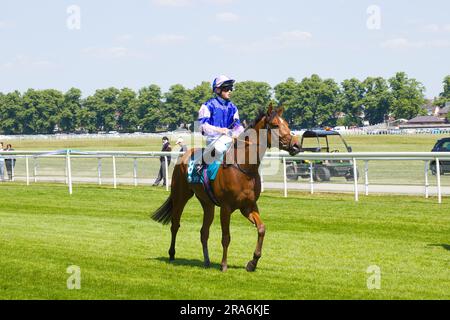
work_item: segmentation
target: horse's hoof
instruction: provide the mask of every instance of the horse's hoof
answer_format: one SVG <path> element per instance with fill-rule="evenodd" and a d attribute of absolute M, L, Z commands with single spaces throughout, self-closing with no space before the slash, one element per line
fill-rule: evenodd
<path fill-rule="evenodd" d="M 226 272 L 228 268 L 227 265 L 221 265 L 220 271 L 221 270 L 222 272 Z"/>
<path fill-rule="evenodd" d="M 249 261 L 246 267 L 246 271 L 251 272 L 255 271 L 256 267 L 256 265 L 253 261 L 252 259 L 251 261 Z"/>
<path fill-rule="evenodd" d="M 210 261 L 205 261 L 204 264 L 204 268 L 210 268 Z"/>
<path fill-rule="evenodd" d="M 171 262 L 175 260 L 175 256 L 170 256 L 169 259 L 170 263 Z"/>

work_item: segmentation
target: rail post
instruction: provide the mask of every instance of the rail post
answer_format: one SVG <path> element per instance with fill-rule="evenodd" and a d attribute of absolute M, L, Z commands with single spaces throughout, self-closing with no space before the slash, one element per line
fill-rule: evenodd
<path fill-rule="evenodd" d="M 72 188 L 72 178 L 71 165 L 70 150 L 67 150 L 66 153 L 67 172 L 68 178 L 68 183 L 69 193 L 71 196 L 73 191 Z"/>
<path fill-rule="evenodd" d="M 359 201 L 358 186 L 357 166 L 356 162 L 356 158 L 353 158 L 353 171 L 354 187 L 355 201 L 357 202 Z"/>
<path fill-rule="evenodd" d="M 425 198 L 428 199 L 429 197 L 429 183 L 428 176 L 429 166 L 429 162 L 427 159 L 425 162 L 424 175 L 425 173 Z"/>
<path fill-rule="evenodd" d="M 114 156 L 112 156 L 113 168 L 113 186 L 116 190 L 117 187 L 117 183 L 116 170 L 116 157 Z"/>
<path fill-rule="evenodd" d="M 29 156 L 27 155 L 25 156 L 26 172 L 26 185 L 29 186 L 30 184 L 29 167 Z"/>
<path fill-rule="evenodd" d="M 13 181 L 14 183 L 15 179 L 15 169 L 14 171 L 15 164 L 14 166 L 15 162 L 15 159 L 13 158 L 11 158 L 11 181 Z"/>
<path fill-rule="evenodd" d="M 134 158 L 133 170 L 133 174 L 134 186 L 136 187 L 138 185 L 137 176 L 137 158 Z"/>
<path fill-rule="evenodd" d="M 65 183 L 67 186 L 68 182 L 68 165 L 67 161 L 68 161 L 67 153 L 66 152 L 65 163 Z"/>
<path fill-rule="evenodd" d="M 440 171 L 440 167 L 439 158 L 437 158 L 435 159 L 436 163 L 436 169 L 437 185 L 438 199 L 438 203 L 441 204 L 442 202 L 441 182 Z"/>
<path fill-rule="evenodd" d="M 283 157 L 283 173 L 284 189 L 284 197 L 287 197 L 287 181 L 286 164 L 286 159 L 287 158 Z"/>
<path fill-rule="evenodd" d="M 101 178 L 102 170 L 102 158 L 99 157 L 98 160 L 97 168 L 98 174 L 98 185 L 102 185 L 102 176 Z"/>
<path fill-rule="evenodd" d="M 165 174 L 166 180 L 165 178 L 166 187 L 166 191 L 169 191 L 169 179 L 168 175 L 169 177 L 168 164 L 168 160 L 167 156 L 164 156 L 165 168 Z"/>
<path fill-rule="evenodd" d="M 363 161 L 365 162 L 365 170 L 364 168 L 365 176 L 365 194 L 367 197 L 369 193 L 369 189 L 368 172 L 368 160 Z"/>

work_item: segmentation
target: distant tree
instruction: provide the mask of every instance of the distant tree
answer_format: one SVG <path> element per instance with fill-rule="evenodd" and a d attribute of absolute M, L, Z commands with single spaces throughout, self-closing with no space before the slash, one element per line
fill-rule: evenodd
<path fill-rule="evenodd" d="M 277 84 L 274 89 L 276 101 L 285 108 L 284 115 L 285 118 L 292 127 L 301 127 L 302 119 L 302 108 L 300 99 L 299 95 L 300 87 L 299 89 L 300 84 L 293 78 L 290 77 L 284 82 Z"/>
<path fill-rule="evenodd" d="M 370 124 L 376 124 L 384 122 L 385 117 L 388 115 L 392 97 L 389 88 L 387 81 L 381 77 L 371 78 L 373 77 L 369 77 L 364 80 L 363 85 L 365 92 L 363 102 L 364 106 L 365 120 L 369 121 Z"/>
<path fill-rule="evenodd" d="M 0 131 L 4 134 L 21 134 L 23 131 L 23 123 L 20 117 L 22 113 L 23 107 L 22 95 L 19 91 L 15 91 L 5 95 L 0 93 Z"/>
<path fill-rule="evenodd" d="M 28 89 L 23 96 L 23 108 L 20 113 L 19 117 L 23 123 L 23 133 L 28 134 L 51 134 L 55 128 L 55 126 L 58 122 L 59 113 L 62 107 L 64 99 L 63 94 L 59 91 L 53 89 L 41 90 Z"/>
<path fill-rule="evenodd" d="M 141 130 L 145 132 L 155 132 L 158 126 L 163 120 L 162 109 L 162 95 L 160 87 L 156 85 L 150 85 L 150 86 L 139 89 L 137 100 L 137 112 L 138 124 Z"/>
<path fill-rule="evenodd" d="M 89 114 L 91 115 L 95 115 L 95 126 L 97 130 L 102 131 L 110 131 L 119 129 L 118 124 L 118 120 L 120 116 L 119 109 L 117 102 L 120 90 L 113 88 L 106 89 L 100 89 L 95 92 L 94 95 L 88 97 L 85 102 L 85 105 Z"/>
<path fill-rule="evenodd" d="M 354 125 L 361 126 L 363 121 L 364 115 L 364 100 L 365 94 L 364 85 L 357 79 L 353 78 L 348 80 L 344 80 L 341 84 L 342 89 L 339 95 L 339 99 L 340 109 L 346 114 L 345 121 L 347 126 Z"/>
<path fill-rule="evenodd" d="M 410 119 L 419 115 L 427 114 L 422 107 L 425 102 L 424 92 L 425 88 L 421 83 L 414 79 L 409 79 L 405 72 L 398 72 L 396 75 L 388 80 L 392 94 L 392 101 L 390 109 L 390 113 L 397 119 L 403 118 L 406 119 Z"/>
<path fill-rule="evenodd" d="M 116 114 L 118 115 L 117 122 L 118 127 L 121 132 L 133 132 L 137 130 L 138 124 L 137 101 L 136 97 L 136 93 L 131 89 L 127 88 L 123 88 L 118 95 L 116 105 L 117 105 Z"/>
<path fill-rule="evenodd" d="M 443 92 L 440 93 L 439 97 L 435 99 L 434 104 L 434 105 L 442 107 L 444 107 L 447 102 L 450 102 L 450 75 L 447 75 L 443 81 Z"/>
<path fill-rule="evenodd" d="M 83 100 L 80 108 L 77 112 L 77 129 L 81 130 L 82 131 L 86 131 L 90 133 L 94 133 L 98 131 L 98 129 L 96 123 L 97 115 L 95 111 L 94 110 L 90 110 L 87 104 L 86 105 L 86 100 Z"/>
<path fill-rule="evenodd" d="M 334 126 L 336 123 L 337 115 L 340 110 L 338 101 L 339 87 L 335 81 L 331 79 L 322 80 L 318 75 L 313 75 L 309 78 L 305 78 L 298 84 L 294 79 L 290 78 L 285 82 L 280 84 L 275 87 L 275 96 L 279 103 L 286 108 L 286 117 L 293 128 L 310 128 L 318 126 Z"/>
<path fill-rule="evenodd" d="M 64 132 L 74 132 L 77 127 L 78 121 L 77 119 L 79 111 L 81 108 L 81 91 L 75 88 L 71 88 L 65 93 L 63 98 L 63 102 L 61 106 L 61 109 L 58 115 L 58 124 L 60 129 Z"/>
<path fill-rule="evenodd" d="M 245 121 L 249 122 L 253 120 L 257 114 L 259 109 L 266 108 L 269 104 L 271 100 L 271 86 L 267 83 L 263 82 L 247 81 L 239 82 L 235 85 L 235 90 L 232 95 L 232 100 L 234 104 L 238 107 L 241 121 Z"/>
<path fill-rule="evenodd" d="M 165 100 L 163 104 L 163 110 L 162 114 L 163 116 L 162 123 L 168 126 L 169 130 L 175 130 L 178 126 L 190 124 L 194 122 L 194 118 L 195 110 L 193 104 L 190 99 L 189 91 L 181 84 L 177 84 L 172 86 L 171 86 L 168 92 L 164 94 Z"/>

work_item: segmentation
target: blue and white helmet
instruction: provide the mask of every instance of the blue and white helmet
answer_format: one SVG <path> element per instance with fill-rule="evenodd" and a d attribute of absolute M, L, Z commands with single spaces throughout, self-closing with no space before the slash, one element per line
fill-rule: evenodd
<path fill-rule="evenodd" d="M 235 80 L 228 77 L 224 75 L 220 75 L 214 79 L 212 86 L 212 90 L 215 91 L 215 89 L 223 87 L 230 86 L 232 87 L 235 82 Z"/>

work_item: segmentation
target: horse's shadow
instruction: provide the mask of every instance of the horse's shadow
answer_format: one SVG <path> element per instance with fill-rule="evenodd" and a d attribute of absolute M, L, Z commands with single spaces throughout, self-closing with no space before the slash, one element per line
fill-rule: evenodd
<path fill-rule="evenodd" d="M 177 259 L 171 261 L 168 257 L 158 257 L 156 258 L 150 258 L 148 259 L 154 260 L 158 260 L 158 261 L 177 266 L 185 266 L 196 267 L 204 269 L 220 269 L 221 267 L 220 263 L 215 263 L 211 262 L 209 268 L 205 268 L 203 260 L 195 259 L 191 259 L 175 258 Z M 244 267 L 229 265 L 228 264 L 228 269 L 243 269 Z"/>
<path fill-rule="evenodd" d="M 448 244 L 428 244 L 428 246 L 439 247 L 441 247 L 448 251 L 450 251 L 450 245 Z"/>

